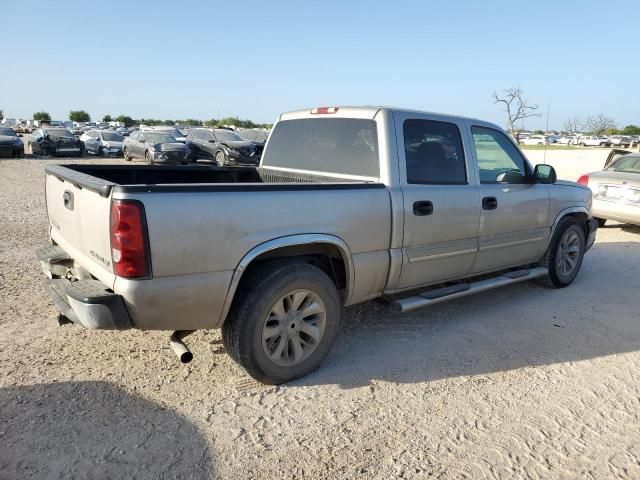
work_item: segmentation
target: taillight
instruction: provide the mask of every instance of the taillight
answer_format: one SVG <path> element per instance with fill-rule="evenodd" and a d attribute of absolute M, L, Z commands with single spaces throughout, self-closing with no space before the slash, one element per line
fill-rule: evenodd
<path fill-rule="evenodd" d="M 311 114 L 332 114 L 337 112 L 339 108 L 340 107 L 319 107 L 311 110 Z"/>
<path fill-rule="evenodd" d="M 589 181 L 589 176 L 587 175 L 582 175 L 582 176 L 578 178 L 577 183 L 584 185 L 588 185 Z"/>
<path fill-rule="evenodd" d="M 138 201 L 114 200 L 111 205 L 110 221 L 111 254 L 115 275 L 127 278 L 136 278 L 149 277 L 151 273 L 150 256 L 147 235 L 146 219 L 143 205 Z"/>

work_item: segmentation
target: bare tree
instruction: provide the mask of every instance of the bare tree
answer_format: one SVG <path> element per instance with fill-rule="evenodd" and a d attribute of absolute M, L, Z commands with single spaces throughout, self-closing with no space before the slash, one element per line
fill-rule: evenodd
<path fill-rule="evenodd" d="M 495 91 L 493 94 L 494 105 L 500 103 L 504 104 L 504 110 L 507 114 L 507 126 L 516 141 L 519 141 L 520 132 L 516 126 L 517 122 L 532 117 L 540 117 L 541 115 L 536 112 L 538 105 L 530 105 L 524 97 L 523 91 L 519 88 L 510 88 L 505 91 L 504 97 L 499 97 Z"/>
<path fill-rule="evenodd" d="M 567 133 L 572 134 L 579 132 L 582 127 L 583 124 L 581 120 L 577 117 L 573 117 L 564 122 L 564 129 L 565 129 Z"/>
<path fill-rule="evenodd" d="M 594 135 L 601 135 L 605 133 L 609 128 L 615 128 L 616 126 L 614 120 L 608 117 L 603 114 L 599 114 L 596 116 L 590 116 L 585 120 L 584 125 L 585 130 L 586 130 Z"/>

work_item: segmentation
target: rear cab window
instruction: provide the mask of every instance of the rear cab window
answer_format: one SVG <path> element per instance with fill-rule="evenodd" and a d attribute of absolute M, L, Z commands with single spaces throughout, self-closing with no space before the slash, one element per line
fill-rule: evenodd
<path fill-rule="evenodd" d="M 403 124 L 403 130 L 407 183 L 415 184 L 463 185 L 468 183 L 465 158 L 461 135 L 458 126 L 450 122 L 418 119 L 406 119 Z"/>
<path fill-rule="evenodd" d="M 301 118 L 303 119 L 282 120 L 276 124 L 270 138 L 269 145 L 264 154 L 262 166 L 305 171 L 321 174 L 334 174 L 378 178 L 380 174 L 377 130 L 376 121 L 368 119 L 348 118 Z"/>

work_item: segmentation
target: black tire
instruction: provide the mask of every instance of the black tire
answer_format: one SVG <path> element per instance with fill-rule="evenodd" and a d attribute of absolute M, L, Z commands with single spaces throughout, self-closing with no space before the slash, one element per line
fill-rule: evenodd
<path fill-rule="evenodd" d="M 130 161 L 133 159 L 128 154 L 127 148 L 125 146 L 123 149 L 123 156 L 125 161 Z"/>
<path fill-rule="evenodd" d="M 596 218 L 596 220 L 598 224 L 598 228 L 603 228 L 605 225 L 607 221 L 607 219 L 601 218 Z"/>
<path fill-rule="evenodd" d="M 580 143 L 579 146 L 581 147 L 585 147 L 586 146 L 585 143 Z"/>
<path fill-rule="evenodd" d="M 538 283 L 551 288 L 563 288 L 569 285 L 573 282 L 580 270 L 585 251 L 585 233 L 583 224 L 576 217 L 567 217 L 560 221 L 555 231 L 548 248 L 544 255 L 540 261 L 539 266 L 547 268 L 550 273 L 537 279 Z M 577 238 L 577 243 L 578 251 L 574 259 L 575 265 L 570 272 L 566 273 L 562 271 L 562 267 L 558 263 L 558 255 L 563 255 L 561 243 L 566 237 L 566 235 L 576 234 Z"/>
<path fill-rule="evenodd" d="M 146 151 L 145 154 L 145 162 L 149 165 L 153 165 L 153 159 L 150 152 L 148 151 Z"/>
<path fill-rule="evenodd" d="M 270 262 L 260 267 L 243 280 L 236 294 L 236 298 L 222 330 L 225 348 L 232 358 L 255 379 L 266 384 L 281 384 L 306 375 L 318 368 L 329 352 L 338 334 L 341 316 L 341 303 L 339 294 L 332 280 L 321 270 L 311 265 L 301 263 L 281 262 Z M 308 291 L 320 298 L 325 314 L 322 332 L 318 341 L 312 343 L 308 354 L 299 363 L 291 365 L 279 365 L 267 354 L 263 330 L 272 320 L 271 314 L 279 300 L 296 291 Z M 285 340 L 281 337 L 273 343 L 286 342 L 287 351 L 291 352 L 289 340 Z M 287 329 L 290 320 L 286 319 L 282 322 Z"/>
<path fill-rule="evenodd" d="M 224 167 L 226 164 L 226 157 L 224 153 L 225 152 L 219 151 L 215 153 L 215 161 L 217 165 L 217 166 Z"/>

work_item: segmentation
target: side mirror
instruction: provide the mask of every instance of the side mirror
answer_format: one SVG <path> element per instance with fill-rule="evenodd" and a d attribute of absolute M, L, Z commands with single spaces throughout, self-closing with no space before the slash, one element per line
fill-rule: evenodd
<path fill-rule="evenodd" d="M 208 140 L 209 143 L 215 143 L 217 142 L 213 139 Z"/>
<path fill-rule="evenodd" d="M 552 184 L 556 183 L 557 179 L 557 175 L 554 168 L 550 165 L 546 164 L 539 164 L 535 166 L 533 177 L 536 183 L 545 184 Z"/>

